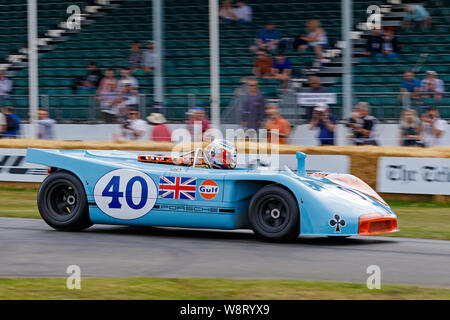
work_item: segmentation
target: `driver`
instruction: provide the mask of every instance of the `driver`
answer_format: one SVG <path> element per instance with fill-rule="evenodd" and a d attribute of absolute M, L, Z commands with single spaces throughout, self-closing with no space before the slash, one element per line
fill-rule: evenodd
<path fill-rule="evenodd" d="M 237 155 L 235 147 L 233 143 L 229 141 L 221 139 L 217 139 L 208 145 L 204 152 L 200 148 L 186 153 L 179 156 L 151 155 L 139 155 L 137 161 L 154 163 L 189 166 L 198 164 L 199 165 L 206 165 L 211 168 L 224 169 L 235 169 L 237 162 Z M 196 156 L 202 152 L 203 156 Z"/>
<path fill-rule="evenodd" d="M 235 147 L 233 143 L 226 140 L 215 140 L 207 146 L 205 153 L 206 162 L 213 168 L 224 169 L 235 169 L 237 162 L 237 155 Z"/>

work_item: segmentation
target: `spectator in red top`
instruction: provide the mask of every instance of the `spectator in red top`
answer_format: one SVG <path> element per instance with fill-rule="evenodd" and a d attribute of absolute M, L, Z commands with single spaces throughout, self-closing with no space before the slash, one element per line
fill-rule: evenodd
<path fill-rule="evenodd" d="M 204 108 L 200 107 L 195 107 L 190 110 L 190 115 L 187 124 L 187 128 L 193 138 L 193 141 L 199 141 L 203 139 L 203 136 L 206 131 L 211 128 L 210 122 L 205 118 L 205 112 Z M 199 136 L 200 131 L 196 131 L 199 129 L 194 129 L 194 125 L 199 125 L 201 129 L 201 136 Z"/>
<path fill-rule="evenodd" d="M 257 52 L 257 56 L 254 61 L 253 70 L 253 74 L 258 78 L 268 78 L 271 76 L 272 72 L 272 68 L 273 62 L 272 60 L 267 54 L 264 50 L 258 50 Z"/>
<path fill-rule="evenodd" d="M 152 113 L 146 118 L 147 120 L 150 124 L 152 129 L 150 135 L 150 140 L 153 141 L 158 141 L 171 142 L 171 134 L 170 130 L 166 124 L 166 120 L 164 116 L 160 113 Z"/>

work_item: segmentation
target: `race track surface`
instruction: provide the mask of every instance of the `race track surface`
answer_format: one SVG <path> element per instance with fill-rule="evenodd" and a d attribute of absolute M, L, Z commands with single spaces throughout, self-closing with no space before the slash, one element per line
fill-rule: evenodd
<path fill-rule="evenodd" d="M 149 276 L 156 277 L 212 277 L 235 278 L 272 278 L 347 281 L 365 283 L 368 276 L 366 270 L 369 265 L 378 265 L 381 269 L 381 283 L 412 284 L 426 286 L 450 287 L 450 241 L 376 237 L 358 237 L 345 239 L 319 238 L 300 238 L 291 243 L 270 243 L 257 239 L 252 232 L 247 230 L 231 231 L 199 230 L 167 228 L 135 228 L 123 226 L 95 226 L 83 232 L 59 232 L 52 229 L 41 220 L 8 218 L 0 218 L 0 277 L 67 277 L 66 270 L 69 265 L 80 265 L 82 276 L 115 277 Z"/>

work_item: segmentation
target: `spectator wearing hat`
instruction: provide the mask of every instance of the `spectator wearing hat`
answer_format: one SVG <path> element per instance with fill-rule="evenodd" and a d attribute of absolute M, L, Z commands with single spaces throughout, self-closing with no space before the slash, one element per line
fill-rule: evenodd
<path fill-rule="evenodd" d="M 127 107 L 127 118 L 123 121 L 122 136 L 125 140 L 132 140 L 136 141 L 139 140 L 143 140 L 144 134 L 147 129 L 147 124 L 145 120 L 140 119 L 140 114 L 136 107 Z"/>
<path fill-rule="evenodd" d="M 291 132 L 291 126 L 288 120 L 284 119 L 280 114 L 278 107 L 271 105 L 267 107 L 266 114 L 269 119 L 264 126 L 267 130 L 268 137 L 268 142 L 274 143 L 277 139 L 279 144 L 286 144 L 289 136 Z"/>
<path fill-rule="evenodd" d="M 323 103 L 319 103 L 321 104 L 317 104 L 313 111 L 312 117 L 309 129 L 312 130 L 319 129 L 319 133 L 318 137 L 320 145 L 335 145 L 335 132 L 337 120 L 335 116 L 329 112 L 328 105 Z"/>
<path fill-rule="evenodd" d="M 434 71 L 430 70 L 426 72 L 426 78 L 421 81 L 421 91 L 425 93 L 425 94 L 421 96 L 426 98 L 430 97 L 430 95 L 436 100 L 442 100 L 443 94 L 445 90 L 444 83 L 442 80 L 437 78 L 437 73 Z"/>
<path fill-rule="evenodd" d="M 171 142 L 171 134 L 170 130 L 166 124 L 166 120 L 164 116 L 160 113 L 152 113 L 146 118 L 149 123 L 150 123 L 151 127 L 150 140 L 152 141 L 156 141 Z"/>
<path fill-rule="evenodd" d="M 422 115 L 422 130 L 423 142 L 425 147 L 429 147 L 440 146 L 442 138 L 447 130 L 448 125 L 446 121 L 440 118 L 440 113 L 436 107 L 429 107 L 427 112 Z"/>
<path fill-rule="evenodd" d="M 211 128 L 210 122 L 206 119 L 205 114 L 205 109 L 201 107 L 195 107 L 190 110 L 188 119 L 187 124 L 187 128 L 191 135 L 194 141 L 199 141 L 203 140 L 203 136 L 206 131 Z"/>

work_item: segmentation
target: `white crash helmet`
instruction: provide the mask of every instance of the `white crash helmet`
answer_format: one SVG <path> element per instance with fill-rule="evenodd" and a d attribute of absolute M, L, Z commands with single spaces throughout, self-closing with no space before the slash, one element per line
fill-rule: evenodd
<path fill-rule="evenodd" d="M 217 139 L 208 145 L 205 151 L 205 155 L 207 160 L 214 168 L 225 169 L 235 169 L 237 162 L 237 155 L 235 147 L 233 143 L 226 140 L 221 139 Z"/>

